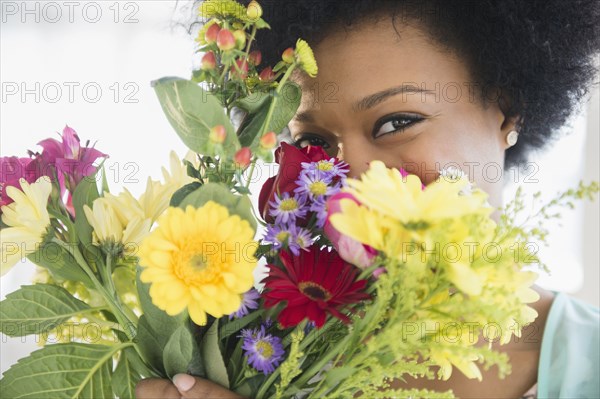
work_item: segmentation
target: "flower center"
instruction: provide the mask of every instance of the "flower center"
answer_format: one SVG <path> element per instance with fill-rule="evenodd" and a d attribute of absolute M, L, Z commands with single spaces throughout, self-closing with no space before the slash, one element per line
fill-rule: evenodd
<path fill-rule="evenodd" d="M 331 299 L 331 293 L 324 288 L 320 285 L 314 282 L 300 282 L 299 285 L 300 291 L 306 296 L 312 300 L 317 301 L 327 301 Z"/>
<path fill-rule="evenodd" d="M 316 196 L 320 196 L 326 194 L 327 190 L 327 184 L 321 181 L 317 181 L 310 184 L 310 190 L 312 194 Z"/>
<path fill-rule="evenodd" d="M 333 168 L 333 164 L 329 161 L 319 161 L 317 164 L 317 169 L 321 171 L 331 171 Z"/>
<path fill-rule="evenodd" d="M 273 356 L 274 352 L 274 350 L 271 344 L 262 340 L 259 340 L 255 345 L 256 351 L 261 354 L 261 356 L 267 359 L 269 359 Z"/>
<path fill-rule="evenodd" d="M 281 243 L 287 242 L 289 238 L 290 234 L 288 231 L 281 231 L 276 235 L 276 239 Z"/>
<path fill-rule="evenodd" d="M 296 210 L 298 208 L 298 204 L 295 198 L 289 198 L 281 201 L 280 205 L 280 209 L 287 212 Z"/>
<path fill-rule="evenodd" d="M 194 270 L 199 272 L 204 270 L 208 265 L 206 257 L 202 254 L 196 254 L 191 257 L 189 261 L 189 264 Z"/>

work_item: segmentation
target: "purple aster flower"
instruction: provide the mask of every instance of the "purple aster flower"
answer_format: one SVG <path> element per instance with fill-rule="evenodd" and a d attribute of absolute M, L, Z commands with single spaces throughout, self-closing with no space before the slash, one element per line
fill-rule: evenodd
<path fill-rule="evenodd" d="M 291 238 L 290 236 L 289 247 L 290 251 L 296 256 L 299 256 L 301 250 L 307 250 L 313 244 L 314 240 L 310 233 L 307 229 L 294 226 Z"/>
<path fill-rule="evenodd" d="M 312 174 L 324 179 L 332 179 L 335 177 L 345 177 L 349 171 L 349 165 L 342 161 L 336 160 L 336 158 L 332 158 L 328 160 L 325 159 L 320 161 L 307 163 L 300 163 L 303 168 L 302 173 Z"/>
<path fill-rule="evenodd" d="M 316 228 L 320 229 L 324 226 L 327 219 L 328 212 L 327 209 L 327 203 L 328 197 L 323 196 L 316 199 L 312 204 L 310 208 L 310 211 L 315 213 L 317 219 L 316 224 Z"/>
<path fill-rule="evenodd" d="M 286 247 L 289 243 L 290 239 L 293 234 L 292 227 L 293 225 L 286 225 L 267 225 L 266 232 L 264 238 L 265 242 L 273 244 L 273 249 L 280 249 Z"/>
<path fill-rule="evenodd" d="M 249 314 L 251 310 L 258 309 L 259 305 L 258 302 L 260 295 L 256 289 L 253 288 L 243 294 L 242 303 L 239 309 L 235 312 L 229 315 L 229 319 L 237 318 L 241 318 Z"/>
<path fill-rule="evenodd" d="M 270 202 L 271 209 L 270 211 L 270 215 L 275 218 L 275 224 L 294 223 L 298 218 L 302 218 L 307 214 L 306 203 L 306 197 L 302 195 L 295 195 L 291 198 L 290 193 L 286 192 L 281 196 L 276 196 L 274 201 Z"/>
<path fill-rule="evenodd" d="M 328 178 L 324 178 L 318 174 L 310 173 L 300 174 L 299 178 L 295 183 L 299 186 L 294 191 L 298 194 L 307 196 L 313 200 L 325 196 L 331 195 L 337 189 L 337 184 L 332 185 L 332 179 Z"/>
<path fill-rule="evenodd" d="M 283 359 L 285 352 L 280 338 L 266 333 L 264 325 L 258 329 L 242 329 L 241 336 L 244 340 L 242 346 L 249 364 L 258 371 L 262 372 L 266 375 L 271 374 Z"/>

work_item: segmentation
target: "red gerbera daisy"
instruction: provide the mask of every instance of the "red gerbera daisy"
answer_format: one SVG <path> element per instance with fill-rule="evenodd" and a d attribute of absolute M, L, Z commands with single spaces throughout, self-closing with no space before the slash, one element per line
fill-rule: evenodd
<path fill-rule="evenodd" d="M 363 292 L 368 280 L 355 281 L 358 275 L 358 269 L 342 260 L 336 251 L 329 251 L 312 246 L 308 251 L 300 251 L 300 255 L 296 256 L 286 251 L 282 251 L 280 255 L 284 268 L 282 269 L 274 265 L 270 265 L 270 272 L 265 281 L 265 291 L 263 295 L 266 307 L 272 307 L 283 301 L 287 301 L 287 305 L 278 316 L 279 323 L 285 328 L 294 326 L 300 323 L 305 317 L 314 322 L 317 327 L 322 327 L 325 322 L 328 313 L 346 322 L 350 320 L 340 311 L 346 305 L 356 303 L 370 297 Z"/>

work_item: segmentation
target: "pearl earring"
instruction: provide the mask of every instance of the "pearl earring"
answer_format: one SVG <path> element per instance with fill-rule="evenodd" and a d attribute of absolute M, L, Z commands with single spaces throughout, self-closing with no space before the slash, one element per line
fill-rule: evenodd
<path fill-rule="evenodd" d="M 510 148 L 511 147 L 514 146 L 517 142 L 518 141 L 519 133 L 515 130 L 511 130 L 506 136 L 506 142 Z"/>

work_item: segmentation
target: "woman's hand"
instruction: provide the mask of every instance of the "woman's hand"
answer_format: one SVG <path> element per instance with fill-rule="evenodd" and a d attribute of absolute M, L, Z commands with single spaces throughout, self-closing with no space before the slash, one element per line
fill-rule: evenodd
<path fill-rule="evenodd" d="M 139 399 L 232 399 L 243 399 L 239 395 L 207 380 L 195 377 L 185 374 L 176 374 L 173 379 L 173 383 L 169 380 L 156 378 L 141 380 L 136 387 L 136 398 Z"/>

